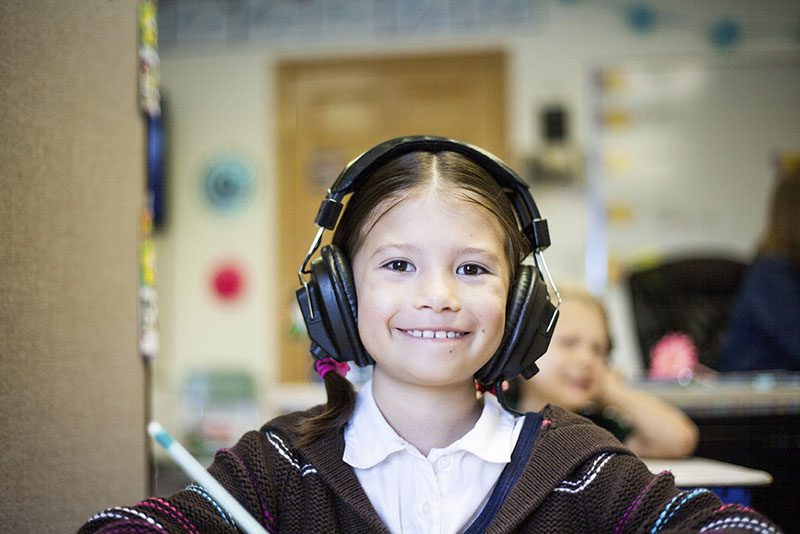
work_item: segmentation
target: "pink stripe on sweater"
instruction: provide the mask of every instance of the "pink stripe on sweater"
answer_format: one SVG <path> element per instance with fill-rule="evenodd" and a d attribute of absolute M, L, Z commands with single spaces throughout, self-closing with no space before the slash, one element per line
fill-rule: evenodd
<path fill-rule="evenodd" d="M 662 471 L 651 479 L 629 506 L 623 515 L 615 528 L 615 534 L 620 534 L 624 528 L 631 516 L 639 506 L 645 494 L 648 492 L 661 476 L 669 474 L 669 471 Z"/>
<path fill-rule="evenodd" d="M 139 520 L 127 520 L 123 521 L 118 521 L 105 525 L 95 532 L 98 534 L 118 534 L 122 533 L 129 534 L 147 534 L 155 532 L 164 531 L 158 529 L 154 526 L 149 524 L 145 521 Z"/>
<path fill-rule="evenodd" d="M 746 512 L 757 513 L 752 508 L 742 505 L 734 503 L 724 504 L 717 509 L 718 512 L 730 509 L 734 509 L 739 511 Z"/>
<path fill-rule="evenodd" d="M 218 449 L 218 453 L 228 454 L 236 463 L 240 465 L 247 475 L 254 489 L 264 516 L 271 527 L 275 527 L 275 522 L 261 496 L 262 494 L 261 488 L 258 485 L 255 478 L 240 457 L 230 449 L 226 448 Z"/>
<path fill-rule="evenodd" d="M 141 502 L 137 505 L 150 507 L 162 512 L 181 523 L 189 532 L 200 534 L 199 529 L 195 526 L 177 509 L 169 503 L 160 498 L 152 498 Z"/>

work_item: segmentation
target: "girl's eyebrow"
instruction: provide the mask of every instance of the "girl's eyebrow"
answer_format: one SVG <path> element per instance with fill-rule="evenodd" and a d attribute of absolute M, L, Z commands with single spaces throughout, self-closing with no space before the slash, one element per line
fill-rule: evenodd
<path fill-rule="evenodd" d="M 468 255 L 473 254 L 483 256 L 493 261 L 499 262 L 500 258 L 494 253 L 486 249 L 475 247 L 465 247 L 458 249 L 458 253 Z"/>
<path fill-rule="evenodd" d="M 419 249 L 415 245 L 403 243 L 388 243 L 383 245 L 376 249 L 370 257 L 370 260 L 376 256 L 389 250 L 397 250 L 403 252 L 413 252 Z"/>

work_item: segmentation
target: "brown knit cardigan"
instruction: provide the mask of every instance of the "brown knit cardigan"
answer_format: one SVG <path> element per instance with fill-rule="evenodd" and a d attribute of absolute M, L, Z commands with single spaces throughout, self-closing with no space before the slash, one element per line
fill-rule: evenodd
<path fill-rule="evenodd" d="M 756 512 L 737 505 L 723 505 L 711 491 L 703 490 L 678 491 L 670 473 L 651 474 L 643 463 L 604 430 L 581 417 L 556 407 L 546 407 L 541 414 L 528 414 L 514 453 L 487 505 L 468 531 L 497 533 L 528 532 L 546 533 L 711 532 L 775 533 L 780 529 Z M 293 533 L 388 532 L 370 503 L 351 467 L 342 461 L 344 442 L 342 435 L 333 435 L 301 449 L 295 446 L 300 420 L 320 412 L 319 408 L 278 417 L 257 431 L 247 432 L 233 448 L 219 450 L 210 471 L 269 532 Z M 131 507 L 111 508 L 97 514 L 81 527 L 80 532 L 237 532 L 234 522 L 201 487 L 194 484 L 168 498 L 149 498 Z"/>

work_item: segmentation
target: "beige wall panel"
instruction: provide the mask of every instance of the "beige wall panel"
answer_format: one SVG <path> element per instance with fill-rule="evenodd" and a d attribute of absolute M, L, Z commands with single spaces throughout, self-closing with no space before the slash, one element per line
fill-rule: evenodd
<path fill-rule="evenodd" d="M 11 532 L 69 532 L 104 505 L 131 503 L 145 496 L 144 384 L 142 366 L 137 355 L 137 264 L 138 218 L 145 178 L 143 121 L 136 104 L 136 4 L 135 0 L 51 2 L 3 2 L 0 6 L 0 133 L 0 270 L 0 345 L 2 368 L 0 375 L 0 465 L 0 530 Z"/>

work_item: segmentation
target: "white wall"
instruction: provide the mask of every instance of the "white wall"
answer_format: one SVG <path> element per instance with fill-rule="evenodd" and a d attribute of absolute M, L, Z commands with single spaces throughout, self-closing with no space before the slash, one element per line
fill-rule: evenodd
<path fill-rule="evenodd" d="M 186 374 L 192 371 L 230 368 L 248 371 L 258 378 L 262 388 L 274 380 L 275 370 L 271 363 L 275 351 L 274 336 L 275 312 L 268 304 L 275 300 L 270 289 L 273 251 L 276 247 L 275 240 L 273 160 L 269 103 L 271 99 L 269 61 L 263 55 L 236 54 L 232 55 L 203 55 L 163 61 L 163 87 L 169 115 L 169 125 L 168 220 L 165 229 L 157 235 L 158 281 L 161 342 L 161 355 L 155 367 L 155 415 L 180 429 L 180 422 L 175 420 Z M 215 157 L 228 153 L 238 154 L 255 164 L 256 184 L 251 201 L 236 213 L 220 213 L 209 207 L 203 194 L 202 172 Z M 245 288 L 239 301 L 219 302 L 209 287 L 212 271 L 220 260 L 233 259 L 240 265 L 245 276 Z"/>
<path fill-rule="evenodd" d="M 589 114 L 587 92 L 589 75 L 595 67 L 629 60 L 689 57 L 714 60 L 722 54 L 710 45 L 703 27 L 726 13 L 738 19 L 746 30 L 739 47 L 724 54 L 728 58 L 797 56 L 800 49 L 797 36 L 784 28 L 788 21 L 798 21 L 800 5 L 794 0 L 759 2 L 757 13 L 753 2 L 672 0 L 653 4 L 680 17 L 657 26 L 653 32 L 642 36 L 629 29 L 618 11 L 594 2 L 542 2 L 542 22 L 533 26 L 530 35 L 499 36 L 470 40 L 447 38 L 366 42 L 358 41 L 305 45 L 286 43 L 252 43 L 244 45 L 180 47 L 162 53 L 162 76 L 164 89 L 170 99 L 173 123 L 171 225 L 158 239 L 159 285 L 161 306 L 162 354 L 156 370 L 156 416 L 165 421 L 173 420 L 184 374 L 191 368 L 229 366 L 250 370 L 260 378 L 263 416 L 274 409 L 267 394 L 274 389 L 277 329 L 282 322 L 276 311 L 276 299 L 272 258 L 280 225 L 274 216 L 275 158 L 274 89 L 273 66 L 283 58 L 455 50 L 499 46 L 507 50 L 510 61 L 509 124 L 514 166 L 539 146 L 535 114 L 545 103 L 562 102 L 572 113 L 572 127 L 580 149 L 592 145 L 587 137 Z M 533 191 L 542 212 L 549 219 L 554 245 L 547 256 L 552 271 L 558 279 L 583 279 L 584 255 L 589 219 L 582 189 L 543 187 Z M 213 216 L 201 205 L 200 170 L 209 156 L 229 147 L 247 153 L 258 167 L 258 192 L 253 204 L 237 216 Z M 229 252 L 245 260 L 251 285 L 244 302 L 234 306 L 219 306 L 212 301 L 206 288 L 210 260 Z"/>

